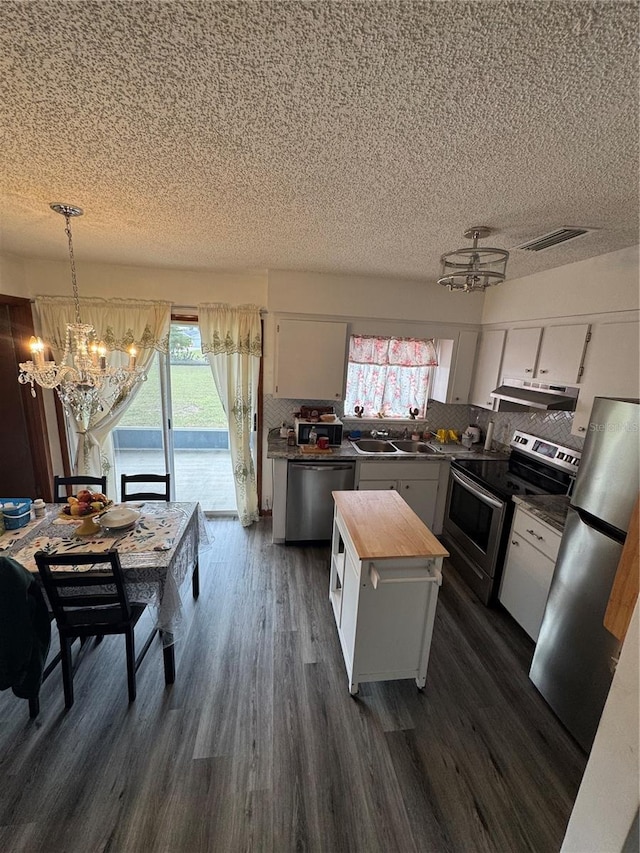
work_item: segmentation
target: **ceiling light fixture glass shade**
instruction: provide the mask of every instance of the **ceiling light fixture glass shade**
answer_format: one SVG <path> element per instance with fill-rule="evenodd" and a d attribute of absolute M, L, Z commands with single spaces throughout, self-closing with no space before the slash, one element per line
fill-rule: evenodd
<path fill-rule="evenodd" d="M 437 282 L 452 291 L 473 292 L 483 292 L 487 287 L 499 284 L 505 280 L 506 274 L 506 266 L 509 255 L 508 251 L 496 248 L 482 248 L 477 245 L 479 239 L 486 238 L 493 230 L 489 228 L 484 226 L 475 226 L 464 232 L 464 237 L 473 240 L 473 245 L 467 248 L 463 248 L 441 255 L 442 266 L 441 275 Z"/>
<path fill-rule="evenodd" d="M 47 389 L 55 389 L 66 411 L 79 422 L 87 424 L 94 413 L 110 408 L 126 396 L 131 388 L 138 382 L 146 380 L 145 372 L 136 366 L 137 350 L 133 345 L 128 351 L 128 364 L 119 367 L 109 365 L 107 361 L 107 347 L 98 338 L 93 326 L 82 323 L 81 318 L 70 219 L 84 214 L 81 208 L 67 204 L 51 203 L 50 208 L 65 217 L 70 261 L 75 317 L 75 322 L 67 325 L 64 351 L 59 362 L 45 359 L 45 345 L 39 337 L 32 337 L 30 343 L 32 360 L 20 364 L 19 383 L 30 384 L 32 396 L 36 397 L 35 384 Z"/>

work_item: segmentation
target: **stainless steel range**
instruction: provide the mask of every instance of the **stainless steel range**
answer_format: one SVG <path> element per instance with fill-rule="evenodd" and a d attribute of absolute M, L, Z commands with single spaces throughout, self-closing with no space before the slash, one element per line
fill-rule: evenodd
<path fill-rule="evenodd" d="M 491 603 L 497 595 L 514 507 L 512 496 L 548 494 L 569 495 L 577 472 L 581 454 L 577 451 L 517 430 L 511 441 L 511 453 L 508 460 L 454 460 L 451 465 L 443 537 L 457 571 L 485 604 Z"/>

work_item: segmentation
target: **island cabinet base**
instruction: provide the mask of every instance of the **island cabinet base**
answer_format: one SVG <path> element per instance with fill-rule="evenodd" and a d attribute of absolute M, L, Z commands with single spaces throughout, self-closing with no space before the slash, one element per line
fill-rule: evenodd
<path fill-rule="evenodd" d="M 335 507 L 332 543 L 329 593 L 347 671 L 350 694 L 356 695 L 360 682 L 414 678 L 419 689 L 425 685 L 443 558 L 448 553 L 396 492 L 387 491 L 374 492 L 334 492 Z M 366 531 L 361 524 L 365 519 L 375 533 L 365 546 Z M 383 535 L 386 528 L 390 536 Z"/>

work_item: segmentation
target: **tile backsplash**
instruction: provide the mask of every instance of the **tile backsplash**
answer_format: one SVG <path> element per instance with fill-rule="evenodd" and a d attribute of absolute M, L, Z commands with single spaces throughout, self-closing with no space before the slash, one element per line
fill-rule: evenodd
<path fill-rule="evenodd" d="M 441 428 L 454 429 L 461 432 L 470 424 L 478 424 L 485 433 L 489 419 L 494 421 L 494 441 L 496 445 L 507 447 L 515 430 L 520 430 L 577 450 L 582 450 L 584 440 L 571 434 L 573 412 L 494 412 L 467 405 L 451 405 L 430 401 L 426 419 L 415 421 L 415 428 L 421 432 L 427 430 L 434 431 Z M 280 426 L 284 422 L 288 425 L 293 424 L 293 414 L 303 405 L 334 406 L 337 415 L 344 423 L 347 430 L 356 428 L 369 431 L 382 423 L 374 419 L 343 418 L 343 401 L 316 401 L 275 398 L 271 395 L 264 395 L 264 425 L 267 430 Z M 411 422 L 403 421 L 398 425 L 401 430 Z M 384 426 L 390 426 L 388 420 Z"/>

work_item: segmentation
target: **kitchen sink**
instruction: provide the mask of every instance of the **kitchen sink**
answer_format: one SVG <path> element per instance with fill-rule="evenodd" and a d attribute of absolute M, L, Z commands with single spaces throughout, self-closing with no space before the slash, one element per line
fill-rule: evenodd
<path fill-rule="evenodd" d="M 372 439 L 359 439 L 351 442 L 358 452 L 370 454 L 371 453 L 376 454 L 385 453 L 396 454 L 397 450 L 390 441 L 386 440 Z"/>
<path fill-rule="evenodd" d="M 438 455 L 438 451 L 433 448 L 424 442 L 396 439 L 392 440 L 370 439 L 365 438 L 351 441 L 357 452 L 366 455 L 377 455 L 381 454 L 399 456 L 406 453 L 417 454 L 421 454 Z"/>
<path fill-rule="evenodd" d="M 414 453 L 436 454 L 439 452 L 425 442 L 408 440 L 397 440 L 395 439 L 390 442 L 401 452 Z"/>

